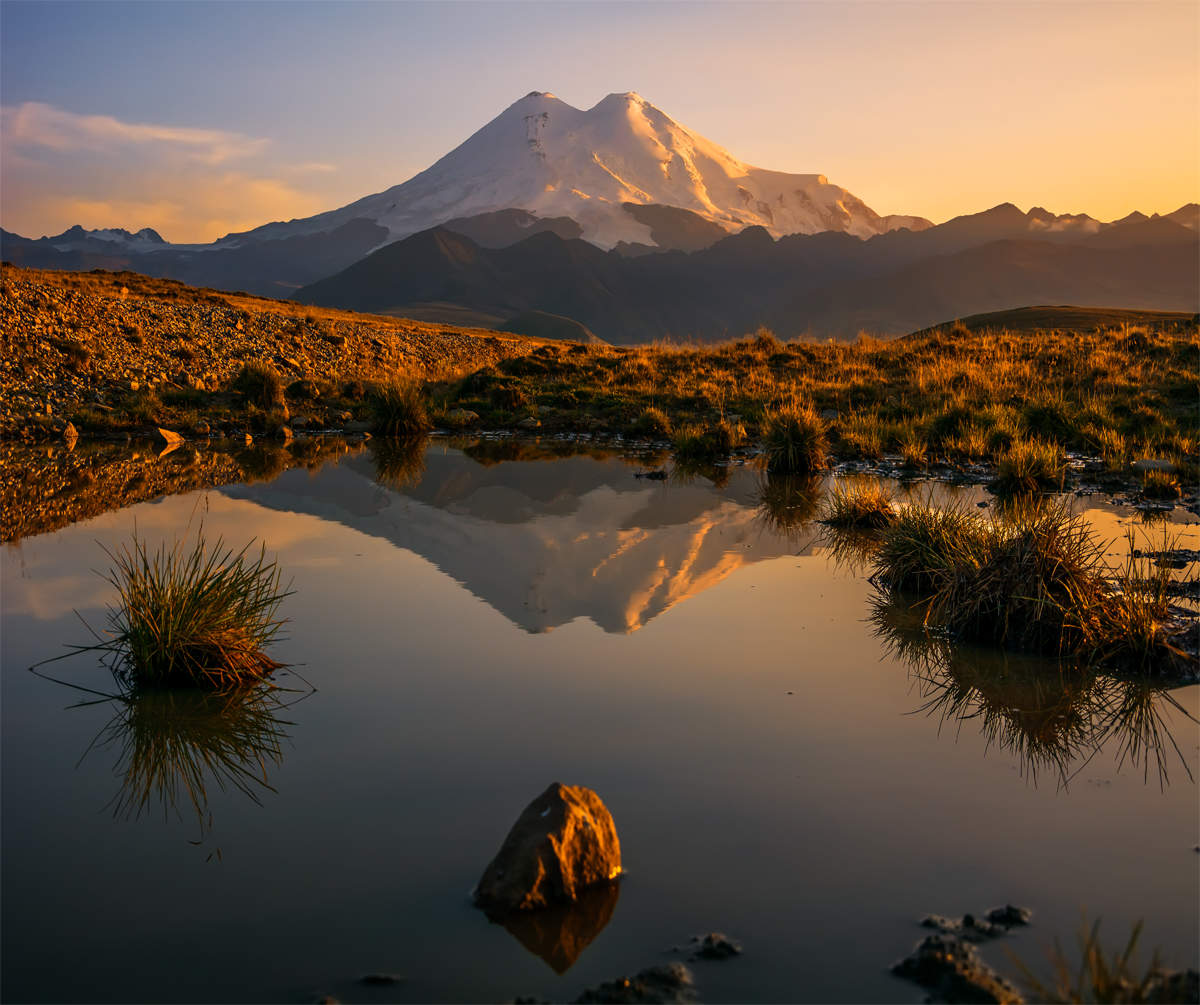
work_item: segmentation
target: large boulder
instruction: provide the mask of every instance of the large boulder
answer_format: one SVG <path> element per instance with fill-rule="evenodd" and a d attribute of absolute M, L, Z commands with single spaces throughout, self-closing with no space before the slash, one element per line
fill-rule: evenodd
<path fill-rule="evenodd" d="M 588 788 L 554 783 L 526 807 L 509 832 L 500 850 L 485 870 L 475 892 L 475 902 L 492 916 L 514 911 L 528 911 L 576 900 L 586 888 L 615 880 L 621 873 L 620 845 L 613 818 L 596 793 Z"/>

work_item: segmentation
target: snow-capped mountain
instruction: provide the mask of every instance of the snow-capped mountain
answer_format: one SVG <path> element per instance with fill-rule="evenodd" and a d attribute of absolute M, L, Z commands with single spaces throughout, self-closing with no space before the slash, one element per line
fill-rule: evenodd
<path fill-rule="evenodd" d="M 169 245 L 155 230 L 147 227 L 134 233 L 118 228 L 86 230 L 78 224 L 58 235 L 43 239 L 57 251 L 73 251 L 94 250 L 97 246 L 94 242 L 100 242 L 99 247 L 107 245 L 126 252 L 143 253 L 166 249 Z"/>
<path fill-rule="evenodd" d="M 611 94 L 584 112 L 546 92 L 534 92 L 519 100 L 436 163 L 406 182 L 338 209 L 307 219 L 269 225 L 225 239 L 218 245 L 323 232 L 355 219 L 366 219 L 387 228 L 389 242 L 460 217 L 516 208 L 544 217 L 570 217 L 581 225 L 583 239 L 607 248 L 621 241 L 652 246 L 651 228 L 625 209 L 625 203 L 683 208 L 732 232 L 757 224 L 775 235 L 840 231 L 864 238 L 903 227 L 918 231 L 932 225 L 925 219 L 909 216 L 879 216 L 857 197 L 818 174 L 790 174 L 751 166 L 680 124 L 635 93 Z"/>

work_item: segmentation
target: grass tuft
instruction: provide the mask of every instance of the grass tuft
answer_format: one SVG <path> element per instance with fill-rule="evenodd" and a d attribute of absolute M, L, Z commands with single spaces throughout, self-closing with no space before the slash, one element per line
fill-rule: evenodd
<path fill-rule="evenodd" d="M 232 382 L 232 387 L 243 394 L 247 401 L 265 409 L 282 408 L 285 404 L 285 388 L 282 376 L 269 364 L 254 361 L 245 363 Z"/>
<path fill-rule="evenodd" d="M 200 686 L 225 689 L 265 678 L 282 665 L 265 653 L 284 621 L 275 617 L 280 603 L 292 591 L 281 588 L 278 564 L 266 560 L 265 545 L 254 558 L 248 545 L 235 553 L 219 540 L 210 549 L 200 531 L 191 547 L 180 541 L 170 548 L 164 543 L 154 553 L 136 535 L 116 552 L 106 552 L 114 563 L 106 578 L 119 592 L 120 605 L 109 608 L 110 639 L 100 646 L 118 657 L 114 669 L 119 679 L 128 686 Z"/>
<path fill-rule="evenodd" d="M 376 388 L 369 398 L 374 431 L 385 436 L 403 438 L 423 436 L 432 429 L 423 394 L 419 385 L 413 382 L 392 381 Z"/>
<path fill-rule="evenodd" d="M 766 415 L 764 426 L 764 445 L 767 471 L 779 474 L 804 474 L 824 469 L 827 464 L 827 440 L 825 423 L 810 404 L 792 403 Z"/>
<path fill-rule="evenodd" d="M 927 504 L 904 507 L 893 527 L 886 531 L 877 559 L 876 584 L 886 592 L 916 591 L 926 624 L 955 640 L 975 642 L 1151 672 L 1169 670 L 1185 657 L 1174 641 L 1166 570 L 1146 576 L 1132 558 L 1122 570 L 1111 570 L 1104 558 L 1104 548 L 1093 539 L 1083 516 L 1072 514 L 1067 503 L 1051 502 L 1041 506 L 1017 507 L 991 521 L 961 509 L 937 509 Z"/>
<path fill-rule="evenodd" d="M 999 460 L 997 476 L 992 488 L 1000 495 L 1009 495 L 1053 490 L 1061 485 L 1064 470 L 1061 455 L 1057 446 L 1042 440 L 1015 440 Z"/>
<path fill-rule="evenodd" d="M 830 526 L 849 529 L 876 530 L 888 527 L 896 522 L 896 515 L 889 492 L 877 481 L 867 481 L 847 484 L 842 482 L 836 485 L 829 499 L 823 521 Z"/>

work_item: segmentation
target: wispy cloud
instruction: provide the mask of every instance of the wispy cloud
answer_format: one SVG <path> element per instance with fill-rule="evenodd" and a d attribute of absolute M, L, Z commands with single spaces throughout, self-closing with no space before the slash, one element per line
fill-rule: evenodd
<path fill-rule="evenodd" d="M 336 180 L 337 166 L 322 161 L 285 158 L 269 140 L 227 130 L 126 122 L 109 115 L 80 115 L 40 101 L 0 107 L 0 158 L 5 182 L 0 191 L 0 221 L 6 229 L 34 237 L 58 232 L 78 222 L 86 228 L 123 227 L 136 230 L 149 225 L 175 242 L 204 242 L 274 220 L 307 216 L 338 203 L 315 191 Z"/>
<path fill-rule="evenodd" d="M 60 152 L 118 150 L 130 147 L 156 147 L 164 151 L 174 151 L 204 164 L 217 165 L 236 159 L 260 155 L 271 141 L 225 130 L 184 127 L 157 124 L 125 122 L 108 115 L 81 115 L 40 101 L 0 107 L 0 133 L 5 147 L 15 150 L 40 147 Z"/>

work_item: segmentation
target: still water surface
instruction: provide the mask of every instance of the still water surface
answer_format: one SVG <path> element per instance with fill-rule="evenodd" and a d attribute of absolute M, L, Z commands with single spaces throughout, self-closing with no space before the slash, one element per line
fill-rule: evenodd
<path fill-rule="evenodd" d="M 1048 665 L 968 651 L 939 671 L 909 663 L 872 629 L 871 587 L 861 570 L 834 563 L 814 523 L 784 530 L 760 511 L 758 475 L 739 469 L 726 484 L 635 481 L 627 463 L 590 457 L 484 466 L 452 449 L 430 448 L 424 472 L 379 480 L 368 455 L 254 484 L 166 498 L 7 546 L 3 553 L 3 995 L 7 1001 L 306 1001 L 321 992 L 345 1001 L 500 1001 L 524 994 L 569 1001 L 589 985 L 678 957 L 692 935 L 720 929 L 745 945 L 739 959 L 692 963 L 702 1001 L 923 1001 L 924 993 L 887 972 L 923 933 L 915 922 L 927 912 L 957 915 L 1009 902 L 1034 908 L 1035 926 L 983 948 L 986 959 L 1010 974 L 1005 948 L 1036 964 L 1054 937 L 1071 944 L 1083 909 L 1117 941 L 1137 918 L 1174 966 L 1197 965 L 1197 735 L 1196 716 L 1200 687 L 1131 695 L 1110 684 L 1029 685 L 1023 673 L 1058 674 Z M 88 637 L 73 612 L 99 626 L 112 591 L 93 571 L 135 528 L 153 544 L 202 519 L 207 536 L 265 541 L 297 591 L 283 603 L 290 637 L 274 650 L 318 690 L 301 701 L 299 693 L 230 707 L 107 703 L 31 675 L 26 667 Z M 490 924 L 468 894 L 523 806 L 554 780 L 595 788 L 615 816 L 627 872 L 616 898 L 593 900 L 569 919 L 563 944 Z M 153 782 L 164 749 L 208 755 L 207 785 L 196 801 Z M 1122 700 L 1159 717 L 1160 748 L 1129 750 L 1135 727 L 1110 718 Z M 113 685 L 93 657 L 79 656 L 45 668 L 56 676 L 103 692 Z M 1099 507 L 1089 512 L 1105 535 L 1119 534 L 1127 518 Z M 359 987 L 360 974 L 384 971 L 406 978 L 391 988 Z M 1196 548 L 1195 524 L 1175 528 Z"/>

